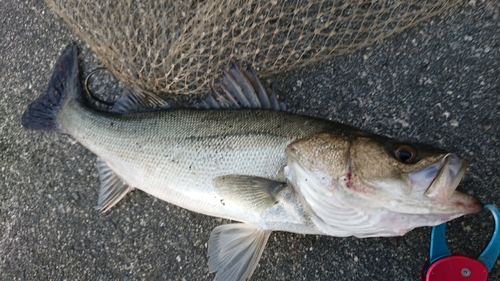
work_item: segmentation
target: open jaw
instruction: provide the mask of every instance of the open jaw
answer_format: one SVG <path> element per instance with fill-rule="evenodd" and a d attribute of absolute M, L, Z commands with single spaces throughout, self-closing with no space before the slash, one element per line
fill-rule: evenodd
<path fill-rule="evenodd" d="M 466 214 L 478 212 L 482 209 L 482 205 L 475 197 L 456 191 L 468 165 L 467 161 L 451 153 L 446 155 L 439 161 L 430 165 L 423 169 L 409 174 L 413 191 L 423 195 L 423 199 L 429 200 L 436 208 L 434 211 L 448 212 Z"/>
<path fill-rule="evenodd" d="M 440 160 L 418 171 L 410 173 L 409 176 L 412 186 L 411 200 L 395 201 L 395 204 L 388 204 L 383 208 L 377 208 L 365 210 L 365 212 L 370 214 L 370 223 L 378 227 L 372 232 L 359 233 L 355 236 L 362 237 L 385 236 L 395 236 L 402 235 L 417 227 L 426 226 L 434 226 L 446 222 L 464 215 L 476 213 L 482 210 L 483 206 L 479 200 L 473 196 L 461 192 L 455 191 L 464 174 L 468 164 L 467 161 L 460 158 L 454 154 L 447 154 Z"/>

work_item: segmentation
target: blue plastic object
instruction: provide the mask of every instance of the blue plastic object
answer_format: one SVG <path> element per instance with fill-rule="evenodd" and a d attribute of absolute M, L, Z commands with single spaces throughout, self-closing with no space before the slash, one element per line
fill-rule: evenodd
<path fill-rule="evenodd" d="M 431 234 L 430 253 L 429 260 L 424 267 L 422 274 L 422 280 L 430 281 L 431 280 L 468 280 L 472 281 L 481 280 L 486 280 L 488 273 L 493 267 L 500 253 L 500 212 L 494 205 L 488 204 L 483 207 L 492 213 L 495 223 L 495 229 L 490 241 L 484 250 L 480 255 L 477 260 L 458 254 L 452 254 L 447 247 L 445 235 L 446 229 L 446 223 L 433 227 Z"/>
<path fill-rule="evenodd" d="M 492 212 L 495 222 L 495 229 L 491 239 L 489 243 L 483 252 L 478 259 L 485 264 L 489 272 L 492 269 L 500 253 L 500 211 L 494 206 L 490 204 L 483 206 L 488 209 Z"/>

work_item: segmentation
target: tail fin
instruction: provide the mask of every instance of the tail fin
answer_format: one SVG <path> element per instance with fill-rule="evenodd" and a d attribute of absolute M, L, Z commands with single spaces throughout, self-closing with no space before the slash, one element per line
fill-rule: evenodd
<path fill-rule="evenodd" d="M 71 44 L 66 47 L 59 58 L 55 66 L 53 73 L 46 91 L 28 106 L 22 117 L 22 124 L 25 128 L 44 131 L 60 131 L 57 121 L 57 114 L 67 100 L 77 97 L 81 91 L 78 72 L 77 49 L 75 44 Z"/>

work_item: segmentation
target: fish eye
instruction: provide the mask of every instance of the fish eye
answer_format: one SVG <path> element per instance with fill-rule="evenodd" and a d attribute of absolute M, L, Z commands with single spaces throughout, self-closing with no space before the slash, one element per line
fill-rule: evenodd
<path fill-rule="evenodd" d="M 417 150 L 413 147 L 407 144 L 398 144 L 393 147 L 393 153 L 396 159 L 401 162 L 407 164 L 413 164 L 417 162 L 418 162 L 417 156 L 418 156 Z"/>

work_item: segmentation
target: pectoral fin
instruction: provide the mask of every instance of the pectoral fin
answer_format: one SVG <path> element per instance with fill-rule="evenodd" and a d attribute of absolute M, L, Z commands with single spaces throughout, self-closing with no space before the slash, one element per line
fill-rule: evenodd
<path fill-rule="evenodd" d="M 225 176 L 216 177 L 213 181 L 220 193 L 224 201 L 229 202 L 233 202 L 248 209 L 258 208 L 258 209 L 271 207 L 278 202 L 277 201 L 278 193 L 283 189 L 284 185 L 283 183 L 259 177 L 242 175 L 229 175 Z"/>
<path fill-rule="evenodd" d="M 217 272 L 216 276 L 214 280 L 230 280 L 239 281 L 248 280 L 251 276 L 255 269 L 261 256 L 271 232 L 268 230 L 260 230 L 249 224 L 240 223 L 217 226 L 213 231 L 208 242 L 209 269 L 210 273 Z"/>
<path fill-rule="evenodd" d="M 129 186 L 112 171 L 110 167 L 102 160 L 98 158 L 96 163 L 99 175 L 101 186 L 99 193 L 97 209 L 102 210 L 100 211 L 105 212 L 108 210 L 121 200 L 126 194 L 134 189 Z"/>

